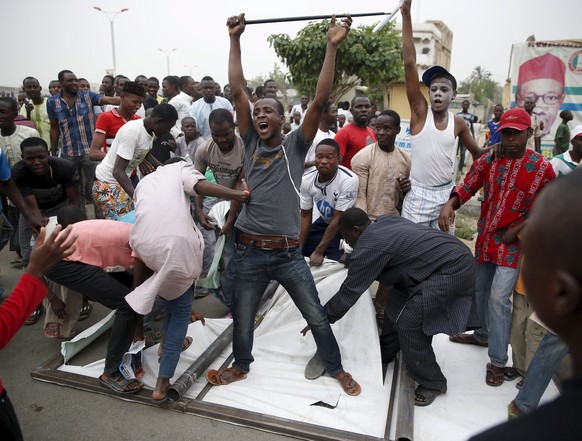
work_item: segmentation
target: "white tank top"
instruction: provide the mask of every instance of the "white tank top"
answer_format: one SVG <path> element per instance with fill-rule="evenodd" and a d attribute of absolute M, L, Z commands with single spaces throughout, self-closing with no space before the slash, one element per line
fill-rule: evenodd
<path fill-rule="evenodd" d="M 416 135 L 411 136 L 411 178 L 425 185 L 436 187 L 450 183 L 454 178 L 454 164 L 456 153 L 457 139 L 454 134 L 454 114 L 448 111 L 448 116 L 447 127 L 442 131 L 437 129 L 434 123 L 434 116 L 429 106 L 426 120 L 423 129 Z"/>

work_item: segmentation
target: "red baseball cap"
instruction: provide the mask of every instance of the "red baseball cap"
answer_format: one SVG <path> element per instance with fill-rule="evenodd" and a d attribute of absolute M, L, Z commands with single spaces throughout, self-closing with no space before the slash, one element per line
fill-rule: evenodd
<path fill-rule="evenodd" d="M 515 130 L 524 131 L 531 127 L 531 117 L 524 109 L 520 108 L 512 108 L 503 113 L 500 119 L 500 124 L 498 128 L 498 131 L 508 128 L 517 129 Z"/>

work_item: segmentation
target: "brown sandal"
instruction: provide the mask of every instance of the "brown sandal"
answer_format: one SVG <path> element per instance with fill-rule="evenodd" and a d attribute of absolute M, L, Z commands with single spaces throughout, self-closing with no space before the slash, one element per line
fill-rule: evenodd
<path fill-rule="evenodd" d="M 209 370 L 206 376 L 208 382 L 214 385 L 227 385 L 234 382 L 243 380 L 247 377 L 246 373 L 240 371 L 233 367 L 219 370 Z"/>
<path fill-rule="evenodd" d="M 335 377 L 340 383 L 345 393 L 351 396 L 356 396 L 360 394 L 361 388 L 359 384 L 355 381 L 349 373 L 343 371 L 338 374 Z"/>
<path fill-rule="evenodd" d="M 486 373 L 486 384 L 493 387 L 497 387 L 503 385 L 504 381 L 505 368 L 495 366 L 491 363 L 488 363 Z"/>

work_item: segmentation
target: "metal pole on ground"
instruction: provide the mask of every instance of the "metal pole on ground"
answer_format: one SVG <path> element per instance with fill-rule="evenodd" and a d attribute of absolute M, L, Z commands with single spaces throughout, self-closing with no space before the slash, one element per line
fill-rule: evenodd
<path fill-rule="evenodd" d="M 186 392 L 192 385 L 196 381 L 202 376 L 206 370 L 232 341 L 233 335 L 233 324 L 231 323 L 219 336 L 170 387 L 168 390 L 168 398 L 175 401 L 180 400 Z M 259 312 L 273 296 L 279 286 L 278 282 L 271 281 L 265 290 Z M 259 314 L 255 324 L 255 329 L 262 321 L 267 311 L 264 311 Z M 195 399 L 199 399 L 204 396 L 209 389 L 209 383 Z M 221 367 L 228 367 L 233 357 L 231 353 Z"/>
<path fill-rule="evenodd" d="M 402 358 L 401 352 L 398 357 L 398 361 L 400 376 L 398 398 L 397 419 L 395 437 L 396 441 L 413 441 L 414 437 L 414 398 L 415 382 L 408 372 Z"/>

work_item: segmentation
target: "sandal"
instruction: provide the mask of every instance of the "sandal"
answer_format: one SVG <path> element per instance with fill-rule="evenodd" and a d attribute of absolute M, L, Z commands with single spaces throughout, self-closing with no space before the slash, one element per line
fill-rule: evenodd
<path fill-rule="evenodd" d="M 521 375 L 517 369 L 513 367 L 509 367 L 504 369 L 504 377 L 505 381 L 513 381 L 519 377 L 521 377 Z"/>
<path fill-rule="evenodd" d="M 82 321 L 90 317 L 93 307 L 90 303 L 87 303 L 87 304 L 81 307 L 79 316 L 78 321 Z"/>
<path fill-rule="evenodd" d="M 44 328 L 44 333 L 45 337 L 53 339 L 56 338 L 60 337 L 60 324 L 56 323 L 48 323 Z"/>
<path fill-rule="evenodd" d="M 524 412 L 519 408 L 515 402 L 516 401 L 512 401 L 508 406 L 508 420 L 512 420 L 517 419 L 525 415 L 525 412 Z"/>
<path fill-rule="evenodd" d="M 526 379 L 522 378 L 516 385 L 516 388 L 520 389 L 522 388 L 524 384 L 524 380 Z"/>
<path fill-rule="evenodd" d="M 243 380 L 247 377 L 247 374 L 238 370 L 237 368 L 231 367 L 225 369 L 217 370 L 213 369 L 208 371 L 206 376 L 207 380 L 210 384 L 217 385 L 227 385 L 231 383 Z"/>
<path fill-rule="evenodd" d="M 415 403 L 415 406 L 424 407 L 428 406 L 433 403 L 437 396 L 438 396 L 444 393 L 438 390 L 426 388 L 421 386 L 418 386 L 415 391 L 415 395 L 414 399 Z"/>
<path fill-rule="evenodd" d="M 33 312 L 25 322 L 24 325 L 29 326 L 35 324 L 40 318 L 42 314 L 43 309 L 41 303 Z"/>
<path fill-rule="evenodd" d="M 189 336 L 187 336 L 183 339 L 181 347 L 181 352 L 183 352 L 189 348 L 193 342 L 193 338 Z M 158 350 L 158 362 L 160 362 L 163 354 L 163 344 L 160 344 L 160 346 Z"/>
<path fill-rule="evenodd" d="M 340 383 L 345 393 L 351 396 L 356 396 L 360 394 L 361 388 L 359 384 L 355 381 L 349 373 L 343 371 L 338 374 L 335 377 Z"/>
<path fill-rule="evenodd" d="M 148 326 L 148 327 L 144 328 L 143 333 L 144 338 L 146 342 L 146 347 L 150 348 L 149 347 L 159 343 L 162 338 L 162 333 L 161 331 L 157 331 L 154 329 Z"/>
<path fill-rule="evenodd" d="M 102 376 L 99 377 L 99 381 L 101 385 L 117 393 L 126 394 L 132 394 L 136 393 L 144 387 L 143 383 L 139 381 L 134 379 L 130 380 L 125 379 L 123 375 L 119 374 L 114 378 L 110 376 L 104 381 Z M 136 384 L 140 386 L 134 389 L 127 388 L 131 385 L 135 385 Z"/>
<path fill-rule="evenodd" d="M 504 382 L 505 368 L 498 367 L 492 364 L 493 363 L 488 363 L 486 373 L 486 384 L 490 386 L 495 387 L 501 386 Z"/>

